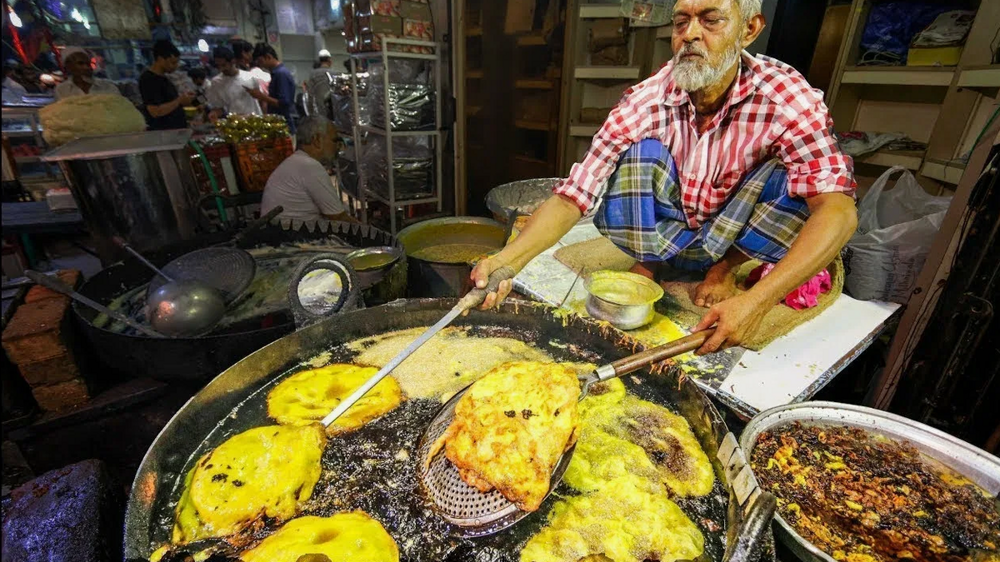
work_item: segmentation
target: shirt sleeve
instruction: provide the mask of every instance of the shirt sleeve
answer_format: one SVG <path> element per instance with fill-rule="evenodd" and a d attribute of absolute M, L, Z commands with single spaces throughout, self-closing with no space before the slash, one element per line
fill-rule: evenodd
<path fill-rule="evenodd" d="M 144 105 L 158 106 L 170 102 L 177 98 L 176 91 L 172 86 L 168 79 L 164 77 L 158 77 L 149 73 L 141 76 L 139 83 L 140 92 Z M 171 93 L 169 90 L 175 90 Z"/>
<path fill-rule="evenodd" d="M 313 161 L 307 175 L 303 178 L 306 183 L 305 187 L 310 197 L 317 207 L 322 215 L 336 215 L 346 211 L 338 195 L 334 189 L 329 175 L 319 162 Z"/>
<path fill-rule="evenodd" d="M 607 119 L 594 137 L 590 148 L 582 161 L 573 165 L 567 178 L 557 185 L 552 192 L 565 196 L 572 200 L 584 215 L 590 212 L 604 193 L 607 181 L 614 171 L 619 158 L 632 144 L 648 136 L 653 125 L 648 106 L 648 101 L 654 87 L 650 84 L 641 84 L 624 96 L 623 100 L 610 113 Z"/>
<path fill-rule="evenodd" d="M 856 190 L 852 158 L 842 153 L 833 131 L 833 124 L 823 100 L 819 100 L 805 111 L 791 119 L 788 127 L 777 141 L 778 153 L 787 169 L 788 191 L 790 195 L 806 198 L 825 193 L 843 193 L 853 197 Z"/>
<path fill-rule="evenodd" d="M 270 85 L 269 95 L 279 101 L 278 108 L 283 110 L 294 105 L 294 91 L 295 87 L 294 82 L 290 75 L 285 73 L 273 75 Z"/>

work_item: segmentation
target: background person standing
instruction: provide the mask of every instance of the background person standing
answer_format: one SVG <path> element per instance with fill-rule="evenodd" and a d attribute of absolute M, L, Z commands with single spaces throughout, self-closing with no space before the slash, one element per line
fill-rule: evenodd
<path fill-rule="evenodd" d="M 271 79 L 267 94 L 247 88 L 248 92 L 266 106 L 268 113 L 282 115 L 285 119 L 293 136 L 296 131 L 296 112 L 294 99 L 296 85 L 290 71 L 282 64 L 273 47 L 264 43 L 260 43 L 255 47 L 254 58 L 258 65 L 270 73 Z"/>
<path fill-rule="evenodd" d="M 150 130 L 166 130 L 187 128 L 187 123 L 183 108 L 194 100 L 192 93 L 179 94 L 173 83 L 167 76 L 178 68 L 181 53 L 170 41 L 160 40 L 155 43 L 153 49 L 154 61 L 139 78 L 139 87 Z"/>

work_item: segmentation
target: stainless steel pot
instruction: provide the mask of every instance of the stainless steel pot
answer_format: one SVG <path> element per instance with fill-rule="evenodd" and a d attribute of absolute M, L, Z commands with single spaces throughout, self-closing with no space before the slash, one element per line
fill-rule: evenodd
<path fill-rule="evenodd" d="M 183 149 L 193 133 L 186 129 L 100 136 L 77 139 L 51 151 L 41 157 L 42 161 L 58 163 L 63 171 L 90 232 L 95 236 L 98 253 L 106 265 L 124 257 L 120 248 L 111 241 L 118 235 L 142 253 L 194 237 L 197 218 L 197 190 L 189 158 Z"/>
<path fill-rule="evenodd" d="M 1000 493 L 1000 459 L 946 433 L 906 418 L 879 410 L 854 405 L 817 401 L 780 406 L 761 412 L 748 423 L 740 438 L 740 447 L 750 459 L 757 439 L 762 433 L 797 422 L 855 427 L 896 440 L 908 441 L 921 453 L 943 464 L 972 481 L 994 496 Z M 777 536 L 804 562 L 837 562 L 833 558 L 799 535 L 789 523 L 776 513 L 775 518 L 779 524 Z"/>
<path fill-rule="evenodd" d="M 588 314 L 592 317 L 609 322 L 618 329 L 629 330 L 641 327 L 652 321 L 655 313 L 654 305 L 663 295 L 663 289 L 653 281 L 636 274 L 624 272 L 599 271 L 589 275 L 585 282 L 585 287 L 588 292 L 586 307 Z M 616 298 L 616 293 L 629 296 L 627 299 Z M 609 284 L 614 286 L 614 291 L 606 291 Z"/>

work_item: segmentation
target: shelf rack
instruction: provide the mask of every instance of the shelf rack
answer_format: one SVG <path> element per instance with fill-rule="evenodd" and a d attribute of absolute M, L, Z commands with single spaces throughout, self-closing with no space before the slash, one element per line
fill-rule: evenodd
<path fill-rule="evenodd" d="M 380 35 L 382 50 L 378 51 L 351 54 L 350 60 L 353 112 L 352 128 L 358 180 L 357 193 L 346 192 L 349 198 L 357 198 L 358 205 L 351 205 L 360 209 L 361 220 L 364 225 L 369 222 L 368 202 L 374 200 L 389 206 L 389 216 L 390 234 L 397 235 L 397 211 L 403 207 L 432 203 L 436 203 L 438 214 L 443 210 L 442 187 L 442 168 L 443 160 L 440 133 L 442 127 L 441 110 L 442 83 L 440 57 L 441 45 L 435 42 L 396 38 Z M 394 59 L 426 60 L 431 62 L 435 96 L 435 122 L 433 130 L 413 130 L 400 131 L 391 129 L 389 99 L 390 82 L 389 63 Z M 431 137 L 434 147 L 434 184 L 431 196 L 408 199 L 397 198 L 393 167 L 393 139 L 401 137 Z M 360 114 L 360 106 L 358 98 L 357 64 L 359 60 L 380 62 L 383 66 L 383 114 L 386 120 L 382 128 L 374 124 L 362 125 L 358 122 Z M 388 178 L 388 197 L 368 188 L 362 157 L 362 149 L 365 133 L 385 137 Z M 390 51 L 391 46 L 413 46 L 433 49 L 433 54 Z"/>

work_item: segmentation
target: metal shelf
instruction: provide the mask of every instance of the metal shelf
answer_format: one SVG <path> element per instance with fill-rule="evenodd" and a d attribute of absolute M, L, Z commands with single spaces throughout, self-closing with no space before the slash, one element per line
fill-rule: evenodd
<path fill-rule="evenodd" d="M 420 130 L 412 131 L 408 130 L 404 131 L 390 130 L 388 131 L 382 128 L 371 126 L 360 126 L 361 130 L 382 136 L 403 137 L 437 136 L 440 132 L 436 130 Z"/>
<path fill-rule="evenodd" d="M 577 66 L 574 71 L 575 78 L 580 79 L 619 80 L 625 81 L 639 79 L 640 70 L 638 67 L 620 66 Z"/>
<path fill-rule="evenodd" d="M 591 125 L 586 124 L 582 125 L 571 125 L 569 128 L 569 132 L 570 136 L 579 137 L 593 137 L 601 127 L 601 125 Z"/>
<path fill-rule="evenodd" d="M 437 50 L 439 49 L 439 45 L 433 42 L 385 37 L 384 34 L 381 38 L 383 50 L 350 54 L 351 58 L 358 60 L 367 60 L 387 58 L 399 58 L 429 60 L 438 60 Z M 397 45 L 427 47 L 435 50 L 435 54 L 415 53 L 387 50 L 390 45 Z"/>
<path fill-rule="evenodd" d="M 376 200 L 392 207 L 400 207 L 411 206 L 429 203 L 437 203 L 440 199 L 436 196 L 432 196 L 421 198 L 405 200 L 399 200 L 392 202 L 381 194 L 374 191 L 368 191 L 367 195 Z"/>
<path fill-rule="evenodd" d="M 598 19 L 621 18 L 625 17 L 621 13 L 621 7 L 618 5 L 584 5 L 580 7 L 579 16 L 583 19 Z"/>
<path fill-rule="evenodd" d="M 897 166 L 901 166 L 914 171 L 919 170 L 923 161 L 924 151 L 897 151 L 881 150 L 869 155 L 864 156 L 860 158 L 856 158 L 855 161 L 861 163 L 887 167 Z"/>
<path fill-rule="evenodd" d="M 849 67 L 844 70 L 842 83 L 849 84 L 902 85 L 925 86 L 935 86 L 946 87 L 951 85 L 955 72 L 955 68 L 921 67 Z"/>
<path fill-rule="evenodd" d="M 958 86 L 968 88 L 1000 88 L 1000 65 L 989 65 L 987 66 L 964 68 L 959 75 Z"/>
<path fill-rule="evenodd" d="M 957 185 L 965 172 L 966 163 L 958 161 L 948 161 L 932 159 L 928 159 L 923 164 L 920 170 L 921 175 L 946 183 Z"/>

